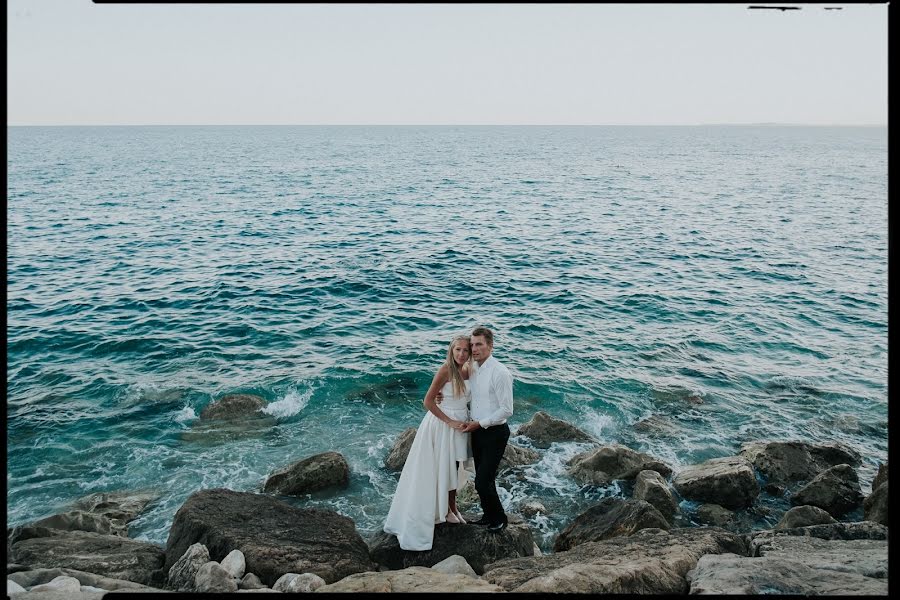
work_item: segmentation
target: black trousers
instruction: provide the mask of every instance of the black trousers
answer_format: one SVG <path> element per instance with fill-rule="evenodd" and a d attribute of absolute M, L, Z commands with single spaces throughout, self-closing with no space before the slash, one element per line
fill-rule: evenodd
<path fill-rule="evenodd" d="M 480 428 L 472 432 L 471 442 L 476 473 L 475 482 L 475 487 L 478 494 L 485 519 L 494 524 L 508 521 L 497 492 L 495 481 L 499 464 L 503 456 L 510 434 L 510 430 L 507 424 L 503 424 L 485 429 Z"/>

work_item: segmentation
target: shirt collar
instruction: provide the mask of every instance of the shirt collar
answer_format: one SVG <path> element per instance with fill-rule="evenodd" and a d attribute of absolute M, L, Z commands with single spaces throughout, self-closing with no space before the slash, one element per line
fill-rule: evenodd
<path fill-rule="evenodd" d="M 493 354 L 480 365 L 479 369 L 483 369 L 488 367 L 497 361 Z"/>

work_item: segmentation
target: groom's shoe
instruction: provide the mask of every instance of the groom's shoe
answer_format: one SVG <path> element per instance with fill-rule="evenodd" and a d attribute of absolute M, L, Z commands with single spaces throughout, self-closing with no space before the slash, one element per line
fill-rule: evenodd
<path fill-rule="evenodd" d="M 471 522 L 470 523 L 470 524 L 477 525 L 483 525 L 481 526 L 487 525 L 491 525 L 491 521 L 489 520 L 484 516 L 482 516 L 479 520 Z"/>
<path fill-rule="evenodd" d="M 492 524 L 487 527 L 487 531 L 494 533 L 498 533 L 507 527 L 507 522 L 502 522 L 498 523 Z"/>

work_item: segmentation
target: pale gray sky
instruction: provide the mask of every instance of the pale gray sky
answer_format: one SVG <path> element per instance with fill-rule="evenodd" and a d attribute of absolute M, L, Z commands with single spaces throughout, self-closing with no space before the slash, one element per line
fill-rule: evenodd
<path fill-rule="evenodd" d="M 497 4 L 96 5 L 87 0 L 8 0 L 8 125 L 192 124 L 674 124 L 726 123 L 887 124 L 887 5 L 803 4 L 797 11 L 747 10 L 748 5 Z"/>

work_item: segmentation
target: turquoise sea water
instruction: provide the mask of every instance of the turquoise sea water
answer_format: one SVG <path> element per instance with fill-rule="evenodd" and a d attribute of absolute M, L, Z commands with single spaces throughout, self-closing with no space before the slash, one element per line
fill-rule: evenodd
<path fill-rule="evenodd" d="M 328 449 L 342 452 L 353 470 L 349 489 L 287 501 L 332 508 L 354 519 L 364 536 L 381 528 L 397 479 L 381 465 L 396 435 L 423 417 L 422 398 L 451 338 L 483 323 L 496 331 L 495 354 L 515 375 L 513 430 L 540 409 L 579 426 L 601 440 L 651 453 L 676 468 L 736 452 L 746 440 L 842 441 L 864 455 L 860 476 L 864 492 L 887 453 L 887 136 L 885 128 L 739 127 L 8 127 L 7 284 L 7 497 L 9 526 L 53 514 L 81 495 L 104 490 L 157 488 L 163 497 L 131 526 L 131 536 L 164 544 L 176 510 L 195 489 L 214 487 L 257 491 L 269 471 Z M 552 511 L 531 521 L 545 550 L 556 532 L 599 497 L 624 490 L 578 486 L 564 474 L 564 460 L 587 446 L 556 443 L 539 462 L 501 480 L 501 498 L 508 507 L 535 496 Z M 228 392 L 256 393 L 267 400 L 272 426 L 231 437 L 192 433 L 202 407 Z M 665 426 L 648 432 L 633 425 L 651 416 Z M 775 508 L 787 506 L 782 499 L 760 497 Z"/>

